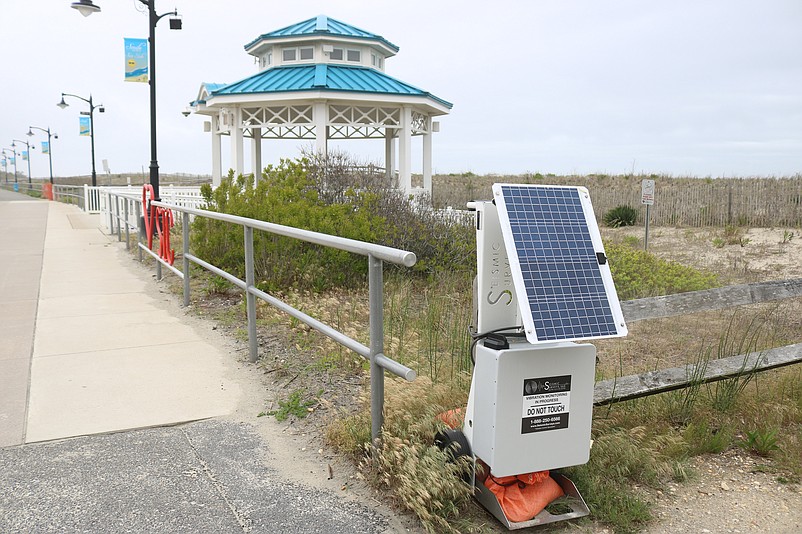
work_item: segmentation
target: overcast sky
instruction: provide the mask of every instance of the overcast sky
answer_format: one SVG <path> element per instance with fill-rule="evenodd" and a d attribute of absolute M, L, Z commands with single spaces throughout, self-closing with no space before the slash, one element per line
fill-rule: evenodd
<path fill-rule="evenodd" d="M 242 46 L 264 33 L 323 14 L 379 35 L 400 47 L 400 52 L 386 62 L 386 73 L 455 104 L 450 115 L 440 118 L 441 130 L 434 138 L 434 172 L 515 173 L 660 173 L 703 176 L 793 175 L 802 172 L 802 0 L 543 1 L 431 0 L 380 1 L 158 0 L 159 14 L 177 8 L 183 18 L 183 31 L 171 31 L 165 19 L 157 29 L 157 59 L 159 162 L 162 172 L 210 173 L 210 136 L 202 131 L 202 117 L 183 117 L 181 111 L 195 98 L 202 82 L 228 83 L 247 77 L 258 70 Z M 148 85 L 123 82 L 123 37 L 147 37 L 147 15 L 139 0 L 94 0 L 103 12 L 85 18 L 69 7 L 72 0 L 4 0 L 0 36 L 2 55 L 0 146 L 9 147 L 13 139 L 27 140 L 28 125 L 49 127 L 60 136 L 52 145 L 55 175 L 89 174 L 91 166 L 89 137 L 78 137 L 78 115 L 87 105 L 73 98 L 64 111 L 55 106 L 62 92 L 78 94 L 104 104 L 106 112 L 95 116 L 96 157 L 99 175 L 105 158 L 114 173 L 146 174 L 150 160 Z M 384 151 L 381 141 L 352 141 L 341 147 L 378 163 Z M 264 143 L 265 163 L 297 155 L 299 142 Z M 37 132 L 31 165 L 34 177 L 47 176 L 47 157 L 40 153 L 41 132 Z M 227 165 L 229 150 L 225 139 L 222 154 Z"/>

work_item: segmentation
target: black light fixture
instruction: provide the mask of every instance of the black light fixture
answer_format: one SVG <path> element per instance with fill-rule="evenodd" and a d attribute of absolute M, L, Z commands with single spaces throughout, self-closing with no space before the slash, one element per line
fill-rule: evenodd
<path fill-rule="evenodd" d="M 170 30 L 182 30 L 182 20 L 177 11 L 170 12 L 159 15 L 156 13 L 155 0 L 137 0 L 148 7 L 149 15 L 149 74 L 150 96 L 151 153 L 150 172 L 150 183 L 153 187 L 155 200 L 160 200 L 159 183 L 159 172 L 157 152 L 156 107 L 156 37 L 155 30 L 159 20 L 166 16 L 170 16 Z M 101 11 L 99 7 L 93 4 L 92 0 L 82 0 L 72 3 L 71 7 L 76 9 L 86 16 Z"/>
<path fill-rule="evenodd" d="M 71 7 L 79 11 L 82 15 L 86 17 L 96 12 L 100 12 L 101 8 L 93 4 L 92 0 L 80 0 L 77 2 L 72 2 Z"/>

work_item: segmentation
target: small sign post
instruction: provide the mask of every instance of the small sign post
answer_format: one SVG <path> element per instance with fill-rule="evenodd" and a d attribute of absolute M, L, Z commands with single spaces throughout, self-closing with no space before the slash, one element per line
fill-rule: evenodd
<path fill-rule="evenodd" d="M 644 179 L 642 182 L 642 204 L 646 204 L 645 232 L 644 249 L 648 250 L 649 227 L 650 217 L 650 208 L 654 203 L 655 185 L 655 181 L 651 179 Z"/>

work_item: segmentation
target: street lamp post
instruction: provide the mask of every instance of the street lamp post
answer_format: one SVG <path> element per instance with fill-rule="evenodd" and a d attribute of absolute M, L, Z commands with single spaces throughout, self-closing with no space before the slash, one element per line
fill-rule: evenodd
<path fill-rule="evenodd" d="M 2 164 L 3 168 L 5 171 L 5 183 L 7 184 L 9 183 L 8 174 L 9 174 L 8 167 L 9 163 L 8 159 L 6 155 L 6 149 L 2 149 L 1 151 L 0 149 L 0 155 L 2 155 Z"/>
<path fill-rule="evenodd" d="M 19 142 L 25 144 L 27 151 L 28 180 L 29 186 L 29 190 L 31 186 L 31 171 L 30 167 L 31 155 L 31 146 L 28 141 L 23 141 L 14 139 L 11 146 L 15 148 L 15 143 Z"/>
<path fill-rule="evenodd" d="M 41 131 L 47 133 L 48 141 L 48 151 L 49 163 L 50 179 L 50 183 L 53 184 L 52 150 L 51 132 L 49 128 L 45 129 L 40 127 L 29 126 L 29 130 L 26 135 L 32 137 L 34 134 L 31 129 L 36 129 Z M 53 133 L 52 137 L 58 140 L 58 135 Z"/>
<path fill-rule="evenodd" d="M 17 174 L 16 153 L 15 148 L 3 148 L 2 150 L 4 154 L 8 151 L 10 151 L 12 155 L 12 162 L 14 166 L 14 182 L 16 185 L 17 181 Z M 12 145 L 13 147 L 13 142 Z"/>
<path fill-rule="evenodd" d="M 56 105 L 62 109 L 63 109 L 69 106 L 64 100 L 65 95 L 66 96 L 77 98 L 89 104 L 89 110 L 88 114 L 90 119 L 90 134 L 92 166 L 92 172 L 91 176 L 92 180 L 92 186 L 95 187 L 97 185 L 96 180 L 95 154 L 94 135 L 94 131 L 93 114 L 95 109 L 102 113 L 106 110 L 102 105 L 94 105 L 91 94 L 88 99 L 82 97 L 77 95 L 65 93 L 61 93 L 61 101 Z"/>
<path fill-rule="evenodd" d="M 160 201 L 159 182 L 159 170 L 157 152 L 156 107 L 156 26 L 161 19 L 166 16 L 178 17 L 177 11 L 170 12 L 159 15 L 156 13 L 155 0 L 139 0 L 139 2 L 147 6 L 149 11 L 149 74 L 150 96 L 151 155 L 150 168 L 150 183 L 153 187 L 155 199 Z M 80 0 L 71 4 L 73 8 L 79 11 L 82 15 L 87 16 L 100 11 L 100 7 L 96 6 L 92 0 Z M 180 30 L 182 26 L 181 18 L 171 18 L 170 23 L 170 29 Z"/>

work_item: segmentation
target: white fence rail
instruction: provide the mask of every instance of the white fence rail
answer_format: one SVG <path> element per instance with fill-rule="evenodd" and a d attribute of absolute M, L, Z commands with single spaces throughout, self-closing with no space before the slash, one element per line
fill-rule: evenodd
<path fill-rule="evenodd" d="M 125 230 L 124 224 L 131 230 L 138 230 L 142 194 L 142 186 L 109 187 L 105 186 L 92 187 L 88 185 L 76 186 L 55 185 L 54 190 L 54 199 L 79 205 L 84 212 L 91 213 L 99 213 L 101 217 L 101 223 L 107 234 L 120 233 Z M 161 201 L 184 208 L 201 209 L 205 203 L 200 191 L 200 187 L 194 186 L 165 186 L 160 188 Z"/>

